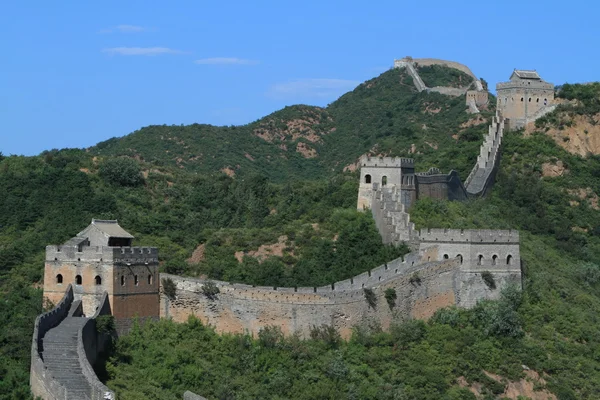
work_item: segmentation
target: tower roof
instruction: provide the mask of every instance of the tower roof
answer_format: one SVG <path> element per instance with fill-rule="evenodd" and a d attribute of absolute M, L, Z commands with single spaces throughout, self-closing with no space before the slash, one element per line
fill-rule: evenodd
<path fill-rule="evenodd" d="M 521 79 L 542 80 L 536 70 L 521 70 L 515 69 L 511 75 L 510 79 L 512 80 L 515 77 Z"/>
<path fill-rule="evenodd" d="M 125 231 L 119 224 L 117 220 L 102 220 L 92 219 L 92 224 L 84 231 L 88 230 L 92 225 L 108 237 L 119 238 L 124 238 L 133 239 L 134 236 Z"/>

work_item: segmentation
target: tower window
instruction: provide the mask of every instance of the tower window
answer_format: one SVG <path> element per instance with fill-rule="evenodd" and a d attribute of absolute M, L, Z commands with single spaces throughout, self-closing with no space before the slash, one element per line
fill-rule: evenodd
<path fill-rule="evenodd" d="M 81 275 L 76 275 L 76 280 L 75 278 L 76 284 L 77 285 L 81 285 L 82 283 L 82 279 Z"/>
<path fill-rule="evenodd" d="M 445 260 L 449 259 L 449 255 L 448 254 L 444 254 L 443 257 L 444 261 Z"/>
<path fill-rule="evenodd" d="M 531 102 L 532 98 L 529 98 L 528 101 Z"/>
<path fill-rule="evenodd" d="M 134 283 L 137 287 L 139 283 L 138 277 L 137 275 L 134 275 Z"/>
<path fill-rule="evenodd" d="M 121 276 L 121 286 L 125 286 L 125 276 Z"/>
<path fill-rule="evenodd" d="M 150 273 L 148 276 L 148 284 L 151 285 L 152 285 L 153 281 L 153 277 Z"/>
<path fill-rule="evenodd" d="M 482 265 L 483 261 L 483 257 L 484 256 L 480 255 L 478 257 L 478 264 L 476 265 Z"/>
<path fill-rule="evenodd" d="M 97 275 L 95 278 L 95 284 L 97 285 L 101 285 L 102 281 L 101 277 Z"/>
<path fill-rule="evenodd" d="M 382 179 L 382 186 L 386 186 L 387 184 L 387 176 L 383 176 Z"/>
<path fill-rule="evenodd" d="M 496 265 L 496 262 L 498 257 L 497 255 L 493 255 L 492 258 L 492 265 Z"/>
<path fill-rule="evenodd" d="M 521 102 L 525 101 L 524 100 L 523 96 L 522 98 L 521 96 Z"/>
<path fill-rule="evenodd" d="M 60 274 L 59 273 L 56 277 L 56 283 L 58 284 L 62 284 L 63 282 L 63 276 Z"/>
<path fill-rule="evenodd" d="M 457 258 L 459 258 L 461 265 L 463 262 L 463 257 L 460 253 L 459 255 L 458 253 Z"/>
<path fill-rule="evenodd" d="M 508 255 L 507 258 L 507 265 L 512 265 L 512 255 Z"/>
<path fill-rule="evenodd" d="M 368 174 L 366 175 L 365 176 L 365 183 L 370 184 L 371 182 L 371 176 L 372 175 Z"/>

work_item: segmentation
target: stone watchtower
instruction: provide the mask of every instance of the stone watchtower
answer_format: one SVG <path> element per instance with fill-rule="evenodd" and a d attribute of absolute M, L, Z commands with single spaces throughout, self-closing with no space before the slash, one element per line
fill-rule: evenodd
<path fill-rule="evenodd" d="M 133 319 L 137 317 L 141 320 L 159 318 L 159 288 L 158 249 L 151 247 L 131 247 L 133 236 L 127 232 L 114 220 L 99 220 L 93 219 L 91 224 L 76 236 L 61 245 L 47 246 L 44 279 L 44 297 L 56 305 L 61 300 L 68 285 L 73 284 L 75 300 L 81 300 L 84 315 L 93 315 L 100 303 L 103 292 L 107 292 L 110 305 L 119 332 L 127 331 Z"/>
<path fill-rule="evenodd" d="M 529 122 L 531 122 L 545 113 L 545 111 L 550 111 L 554 103 L 554 85 L 543 80 L 535 70 L 519 70 L 515 69 L 511 75 L 509 81 L 498 83 L 496 87 L 497 91 L 497 109 L 503 117 L 509 119 L 509 125 L 511 129 L 516 129 L 524 127 Z"/>
<path fill-rule="evenodd" d="M 401 197 L 401 203 L 408 208 L 413 203 L 416 198 L 414 166 L 414 160 L 409 158 L 393 157 L 372 157 L 364 155 L 360 159 L 361 174 L 360 181 L 357 208 L 360 211 L 367 209 L 371 209 L 373 196 L 377 188 L 393 188 L 400 189 Z"/>

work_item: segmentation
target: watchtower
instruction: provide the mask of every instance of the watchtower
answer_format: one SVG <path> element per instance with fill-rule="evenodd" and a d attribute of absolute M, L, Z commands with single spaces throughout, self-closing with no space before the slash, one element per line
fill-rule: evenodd
<path fill-rule="evenodd" d="M 371 209 L 373 195 L 378 188 L 394 188 L 401 189 L 401 203 L 408 207 L 412 204 L 416 197 L 414 170 L 414 160 L 410 158 L 394 157 L 372 157 L 364 155 L 360 158 L 361 177 L 360 180 L 357 208 L 360 211 L 367 209 Z"/>
<path fill-rule="evenodd" d="M 517 129 L 523 127 L 529 122 L 533 121 L 540 112 L 554 103 L 554 84 L 545 82 L 535 70 L 519 70 L 515 69 L 511 75 L 509 81 L 498 83 L 496 87 L 497 91 L 497 109 L 500 113 L 502 117 L 509 119 L 509 125 L 511 129 Z"/>
<path fill-rule="evenodd" d="M 153 247 L 132 247 L 133 236 L 124 230 L 116 220 L 101 220 L 93 219 L 90 225 L 64 244 L 47 246 L 44 277 L 44 297 L 57 305 L 69 283 L 73 284 L 75 300 L 81 300 L 84 315 L 92 315 L 98 306 L 103 293 L 107 292 L 112 313 L 115 318 L 118 330 L 122 332 L 127 330 L 134 317 L 142 319 L 159 319 L 159 288 L 158 249 Z"/>

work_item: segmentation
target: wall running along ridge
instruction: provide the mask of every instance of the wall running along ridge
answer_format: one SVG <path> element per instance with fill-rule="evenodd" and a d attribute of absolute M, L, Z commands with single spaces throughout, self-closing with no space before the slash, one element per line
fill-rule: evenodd
<path fill-rule="evenodd" d="M 104 294 L 99 307 L 95 314 L 90 318 L 81 317 L 82 308 L 80 301 L 74 301 L 73 286 L 69 284 L 63 297 L 57 306 L 52 310 L 37 317 L 34 328 L 31 357 L 30 388 L 34 396 L 47 400 L 108 400 L 115 399 L 115 394 L 99 381 L 92 367 L 96 360 L 99 353 L 104 349 L 109 336 L 96 333 L 96 318 L 100 315 L 110 315 L 110 308 L 107 293 Z"/>

